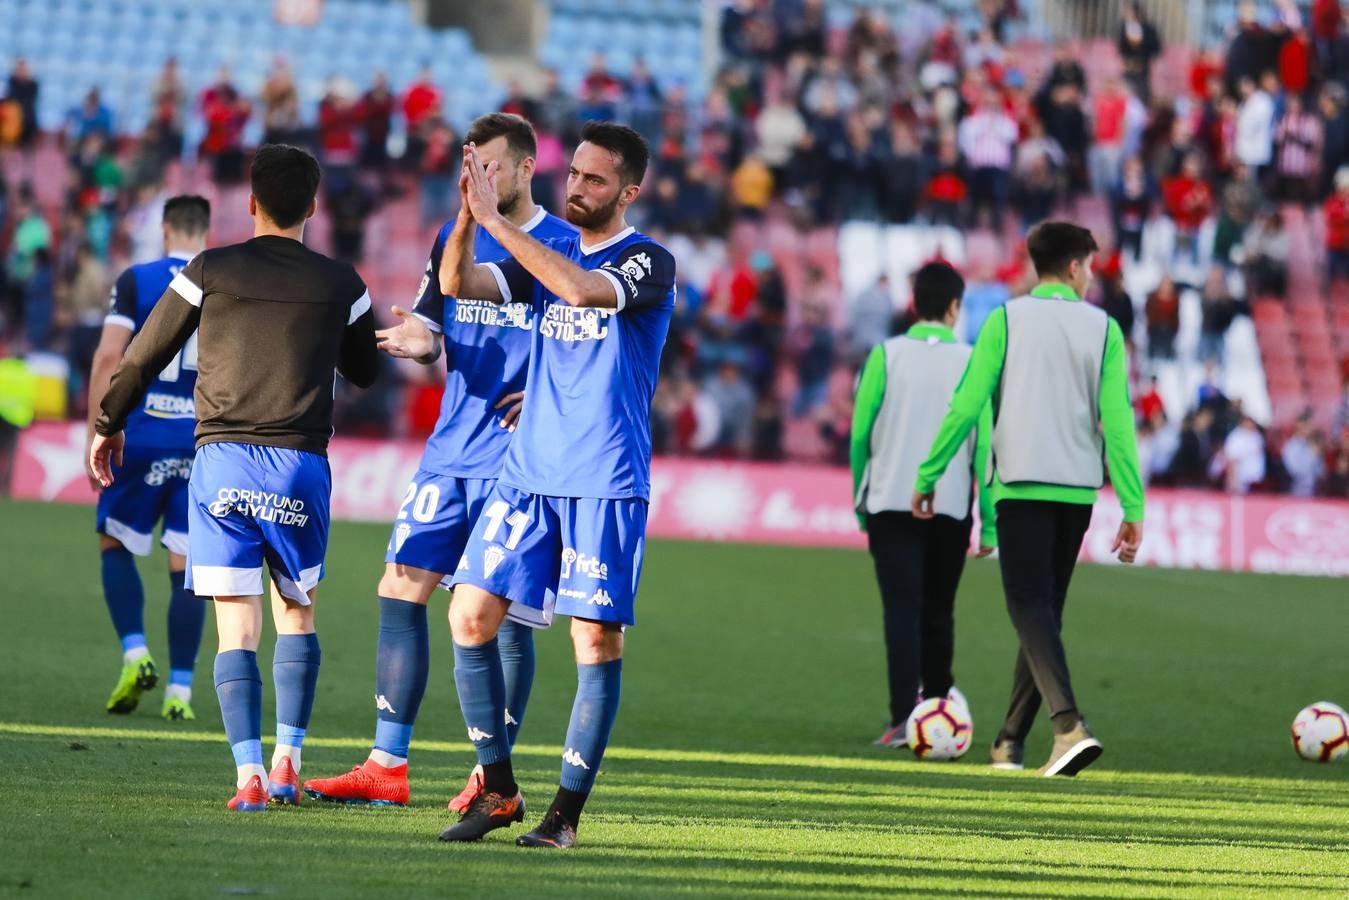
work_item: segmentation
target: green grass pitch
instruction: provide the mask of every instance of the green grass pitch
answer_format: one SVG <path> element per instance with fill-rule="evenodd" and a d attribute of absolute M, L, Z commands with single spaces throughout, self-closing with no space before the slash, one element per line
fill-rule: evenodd
<path fill-rule="evenodd" d="M 214 627 L 209 623 L 195 685 L 198 722 L 171 724 L 158 719 L 159 690 L 128 718 L 102 712 L 121 660 L 102 600 L 90 508 L 10 503 L 0 505 L 5 634 L 0 661 L 0 754 L 6 778 L 0 825 L 0 897 L 400 896 L 921 896 L 984 895 L 1130 897 L 1344 896 L 1349 887 L 1349 765 L 1304 764 L 1291 751 L 1287 728 L 1298 708 L 1319 699 L 1349 703 L 1346 581 L 1085 567 L 1079 571 L 1067 613 L 1068 644 L 1081 703 L 1107 748 L 1103 760 L 1074 781 L 991 771 L 983 764 L 1009 689 L 1014 646 L 992 561 L 970 561 L 958 604 L 957 675 L 976 719 L 975 748 L 958 764 L 917 763 L 908 752 L 871 748 L 885 716 L 879 603 L 867 556 L 858 552 L 661 542 L 649 546 L 637 628 L 629 633 L 622 710 L 574 853 L 562 855 L 517 848 L 503 831 L 476 845 L 447 846 L 434 839 L 450 820 L 444 808 L 472 763 L 454 698 L 443 592 L 433 601 L 433 674 L 413 747 L 413 801 L 408 809 L 371 810 L 318 804 L 248 816 L 225 811 L 234 776 L 210 685 Z M 388 533 L 381 525 L 335 525 L 317 614 L 325 658 L 302 776 L 334 775 L 363 760 L 373 728 L 374 593 Z M 565 624 L 539 636 L 539 671 L 516 759 L 533 826 L 551 797 L 575 682 Z M 164 557 L 143 562 L 150 647 L 166 669 Z M 1028 746 L 1028 764 L 1041 763 L 1050 739 L 1043 718 Z M 270 641 L 263 642 L 264 680 L 270 683 Z"/>

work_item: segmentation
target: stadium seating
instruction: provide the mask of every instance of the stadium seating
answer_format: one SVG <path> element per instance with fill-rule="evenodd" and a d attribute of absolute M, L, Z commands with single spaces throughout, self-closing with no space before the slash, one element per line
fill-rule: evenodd
<path fill-rule="evenodd" d="M 150 114 L 150 88 L 167 58 L 176 57 L 191 99 L 214 79 L 219 66 L 227 65 L 244 95 L 255 96 L 274 57 L 285 54 L 296 75 L 302 103 L 301 116 L 311 122 L 329 79 L 339 73 L 364 88 L 378 70 L 387 73 L 396 92 L 411 83 L 423 62 L 430 65 L 436 81 L 446 91 L 446 115 L 458 128 L 496 105 L 502 94 L 465 32 L 457 29 L 434 31 L 413 21 L 408 3 L 377 0 L 328 0 L 322 20 L 314 27 L 280 26 L 274 21 L 272 0 L 0 0 L 0 65 L 7 70 L 14 57 L 29 57 L 41 82 L 38 117 L 43 129 L 57 129 L 71 108 L 77 105 L 91 86 L 98 84 L 120 134 L 135 134 L 144 128 Z M 251 142 L 260 137 L 261 117 L 255 114 L 244 140 Z M 196 117 L 189 117 L 188 145 L 192 147 L 201 136 Z"/>
<path fill-rule="evenodd" d="M 696 0 L 653 0 L 649 2 L 602 0 L 550 0 L 548 28 L 536 55 L 541 63 L 557 70 L 563 84 L 574 89 L 581 81 L 595 52 L 604 52 L 609 70 L 618 77 L 626 76 L 638 58 L 651 62 L 657 82 L 665 89 L 681 84 L 693 99 L 704 97 L 709 81 L 705 61 L 701 4 Z M 624 17 L 621 13 L 641 11 L 641 16 Z"/>

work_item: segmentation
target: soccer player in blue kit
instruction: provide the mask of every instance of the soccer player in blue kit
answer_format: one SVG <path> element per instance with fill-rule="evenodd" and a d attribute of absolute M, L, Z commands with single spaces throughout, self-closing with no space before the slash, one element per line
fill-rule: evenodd
<path fill-rule="evenodd" d="M 192 679 L 206 615 L 205 602 L 184 587 L 187 546 L 188 480 L 195 451 L 193 394 L 197 373 L 197 351 L 195 335 L 151 385 L 142 404 L 128 417 L 126 448 L 113 485 L 99 494 L 96 516 L 104 596 L 122 647 L 123 665 L 119 680 L 105 707 L 109 713 L 127 714 L 136 709 L 143 693 L 157 685 L 160 674 L 146 644 L 144 621 L 145 592 L 134 557 L 150 555 L 156 522 L 163 521 L 161 542 L 168 551 L 170 589 L 168 624 L 170 673 L 160 715 L 169 720 L 195 719 L 191 704 Z M 128 267 L 117 279 L 89 377 L 89 442 L 93 442 L 93 425 L 111 377 L 134 335 L 142 329 L 153 307 L 175 276 L 205 247 L 210 218 L 210 202 L 198 195 L 179 195 L 165 201 L 162 216 L 165 258 Z M 90 483 L 97 490 L 102 489 L 90 471 Z"/>
<path fill-rule="evenodd" d="M 514 778 L 509 739 L 501 727 L 507 702 L 497 635 L 507 618 L 545 628 L 555 612 L 570 616 L 579 682 L 563 752 L 560 788 L 539 826 L 516 840 L 523 846 L 565 848 L 574 845 L 579 818 L 600 767 L 619 704 L 624 627 L 634 624 L 634 602 L 642 564 L 650 480 L 650 405 L 675 301 L 673 256 L 664 248 L 626 223 L 624 214 L 639 194 L 649 155 L 645 141 L 629 127 L 592 121 L 584 126 L 568 173 L 566 218 L 581 229 L 578 236 L 541 244 L 497 212 L 498 164 L 483 165 L 474 145 L 467 146 L 460 183 L 465 205 L 450 236 L 439 273 L 444 294 L 501 302 L 529 302 L 536 317 L 528 374 L 529 394 L 496 484 L 488 496 L 452 580 L 455 590 L 450 612 L 459 703 L 483 773 L 483 790 L 441 840 L 469 842 L 524 818 L 524 802 Z M 477 265 L 470 250 L 479 227 L 498 241 L 511 258 Z"/>
<path fill-rule="evenodd" d="M 449 221 L 436 237 L 412 314 L 393 308 L 401 323 L 378 333 L 381 348 L 391 355 L 431 365 L 440 358 L 442 335 L 448 370 L 441 412 L 417 471 L 402 498 L 387 551 L 385 573 L 379 584 L 380 623 L 375 696 L 377 718 L 374 745 L 365 763 L 340 776 L 306 781 L 304 790 L 315 798 L 354 804 L 405 805 L 409 800 L 408 751 L 413 729 L 427 685 L 429 664 L 427 605 L 437 585 L 444 584 L 462 556 L 469 533 L 496 478 L 511 434 L 499 407 L 515 403 L 525 381 L 535 320 L 528 301 L 504 304 L 443 296 L 438 275 L 445 246 L 455 223 Z M 485 164 L 496 163 L 497 212 L 522 231 L 542 241 L 573 236 L 577 230 L 534 203 L 531 186 L 537 142 L 532 126 L 520 116 L 497 112 L 475 119 L 467 134 Z M 513 745 L 524 716 L 535 670 L 532 628 L 514 621 L 505 623 L 498 636 L 507 702 L 500 725 Z M 479 230 L 474 245 L 474 258 L 486 262 L 504 258 L 508 253 L 489 232 Z M 450 801 L 449 809 L 462 812 L 482 788 L 482 770 L 475 768 L 461 794 Z"/>

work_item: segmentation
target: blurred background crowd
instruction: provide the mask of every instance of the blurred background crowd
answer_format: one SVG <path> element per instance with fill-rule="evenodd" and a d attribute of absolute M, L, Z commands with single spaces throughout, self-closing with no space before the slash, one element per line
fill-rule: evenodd
<path fill-rule="evenodd" d="M 255 55 L 241 77 L 225 55 L 207 70 L 165 41 L 161 57 L 133 42 L 135 82 L 63 66 L 61 54 L 22 53 L 22 33 L 0 48 L 9 68 L 0 115 L 0 344 L 64 386 L 46 414 L 79 416 L 89 364 L 119 267 L 161 256 L 158 210 L 170 192 L 199 189 L 215 201 L 214 242 L 247 238 L 245 178 L 250 149 L 265 140 L 309 145 L 325 166 L 322 209 L 306 240 L 359 266 L 382 307 L 410 300 L 436 228 L 455 211 L 460 136 L 474 114 L 497 108 L 527 116 L 539 133 L 535 200 L 558 211 L 568 157 L 581 122 L 617 117 L 646 135 L 654 158 L 633 223 L 667 243 L 678 260 L 679 298 L 651 423 L 658 453 L 846 463 L 854 376 L 870 348 L 909 322 L 907 274 L 932 257 L 952 261 L 970 284 L 958 329 L 971 342 L 988 313 L 1033 283 L 1022 240 L 1028 225 L 1058 214 L 1092 226 L 1102 247 L 1091 297 L 1130 335 L 1143 464 L 1153 484 L 1349 497 L 1349 26 L 1337 0 L 1201 4 L 1211 19 L 1205 48 L 1167 41 L 1148 4 L 1118 3 L 1098 36 L 1055 34 L 1046 23 L 1053 0 L 915 0 L 870 7 L 817 0 L 654 3 L 657 23 L 629 33 L 582 0 L 555 0 L 538 70 L 493 77 L 465 37 L 410 25 L 407 3 L 327 2 L 325 22 L 343 8 L 394 35 L 383 57 L 375 37 L 356 63 L 331 62 L 323 44 L 278 48 L 240 37 Z M 392 364 L 380 391 L 342 398 L 340 429 L 378 436 L 426 435 L 440 400 L 435 370 Z M 0 0 L 18 18 L 92 7 Z M 176 27 L 217 10 L 209 3 L 183 6 Z"/>

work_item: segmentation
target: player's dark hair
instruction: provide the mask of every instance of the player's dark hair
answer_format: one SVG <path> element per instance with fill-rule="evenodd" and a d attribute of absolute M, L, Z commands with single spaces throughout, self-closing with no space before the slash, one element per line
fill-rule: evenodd
<path fill-rule="evenodd" d="M 933 261 L 924 265 L 915 273 L 913 281 L 913 302 L 916 313 L 921 320 L 941 320 L 945 315 L 952 302 L 963 297 L 965 286 L 964 278 L 949 264 L 939 261 Z"/>
<path fill-rule="evenodd" d="M 583 126 L 580 133 L 580 140 L 600 147 L 619 157 L 616 166 L 623 185 L 640 184 L 644 177 L 649 159 L 649 149 L 646 141 L 638 132 L 626 126 L 612 122 L 590 121 Z"/>
<path fill-rule="evenodd" d="M 293 228 L 304 220 L 316 196 L 321 176 L 319 164 L 313 155 L 300 148 L 283 144 L 267 144 L 257 149 L 251 168 L 251 189 L 263 211 L 281 229 Z"/>
<path fill-rule="evenodd" d="M 508 148 L 517 163 L 525 158 L 535 157 L 537 153 L 537 142 L 534 128 L 528 121 L 519 115 L 501 112 L 492 112 L 479 117 L 472 122 L 465 138 L 465 142 L 480 146 L 499 137 L 505 137 Z"/>
<path fill-rule="evenodd" d="M 209 229 L 210 213 L 210 202 L 200 195 L 177 195 L 166 200 L 163 207 L 162 222 L 172 230 L 185 235 L 194 236 L 205 235 Z"/>
<path fill-rule="evenodd" d="M 1041 278 L 1066 274 L 1069 264 L 1075 260 L 1082 260 L 1099 249 L 1098 245 L 1089 229 L 1067 222 L 1057 221 L 1046 221 L 1031 229 L 1026 241 L 1027 249 L 1037 273 Z"/>

